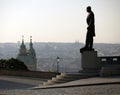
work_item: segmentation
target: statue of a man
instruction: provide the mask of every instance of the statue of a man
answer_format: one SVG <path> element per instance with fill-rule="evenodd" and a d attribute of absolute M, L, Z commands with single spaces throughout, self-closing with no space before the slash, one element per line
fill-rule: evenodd
<path fill-rule="evenodd" d="M 88 13 L 87 19 L 86 20 L 88 27 L 87 26 L 87 31 L 86 40 L 85 47 L 84 47 L 81 49 L 80 50 L 81 52 L 85 50 L 94 50 L 93 47 L 93 38 L 95 35 L 95 28 L 94 21 L 95 23 L 94 14 L 92 11 L 90 6 L 88 6 L 86 10 Z"/>

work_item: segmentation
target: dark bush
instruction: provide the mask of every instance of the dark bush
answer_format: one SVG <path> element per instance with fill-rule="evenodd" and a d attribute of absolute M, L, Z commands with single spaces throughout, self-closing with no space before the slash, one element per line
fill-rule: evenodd
<path fill-rule="evenodd" d="M 28 70 L 27 66 L 23 63 L 25 62 L 22 62 L 17 59 L 12 58 L 7 60 L 1 59 L 0 62 L 0 67 L 1 69 L 14 70 Z"/>

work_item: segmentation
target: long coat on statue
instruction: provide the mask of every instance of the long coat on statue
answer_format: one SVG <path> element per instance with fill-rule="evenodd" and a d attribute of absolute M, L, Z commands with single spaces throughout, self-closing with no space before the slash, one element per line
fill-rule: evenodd
<path fill-rule="evenodd" d="M 87 30 L 87 36 L 92 37 L 96 36 L 95 35 L 95 28 L 94 21 L 95 23 L 94 17 L 94 13 L 91 11 L 88 15 L 86 20 L 88 25 Z"/>

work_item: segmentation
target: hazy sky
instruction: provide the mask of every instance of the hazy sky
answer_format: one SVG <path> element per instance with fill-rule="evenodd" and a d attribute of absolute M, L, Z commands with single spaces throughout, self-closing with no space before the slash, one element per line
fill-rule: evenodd
<path fill-rule="evenodd" d="M 33 41 L 38 42 L 74 42 L 75 40 L 79 40 L 80 42 L 84 42 L 85 40 L 87 30 L 86 29 L 87 26 L 86 21 L 87 11 L 86 13 L 86 8 L 88 5 L 92 6 L 92 9 L 95 14 L 95 18 L 96 32 L 95 42 L 104 43 L 120 43 L 120 0 L 0 0 L 0 42 L 14 42 L 21 41 L 21 36 L 24 35 L 25 37 L 25 41 L 29 41 L 29 36 L 33 36 Z"/>

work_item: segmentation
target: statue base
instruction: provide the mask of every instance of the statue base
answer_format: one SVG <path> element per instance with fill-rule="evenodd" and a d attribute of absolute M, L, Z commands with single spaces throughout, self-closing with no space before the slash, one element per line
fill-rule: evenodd
<path fill-rule="evenodd" d="M 97 55 L 97 51 L 91 50 L 84 50 L 83 52 L 82 50 L 81 57 L 81 65 L 84 73 L 85 72 L 98 72 L 99 70 L 99 66 L 100 68 Z"/>

